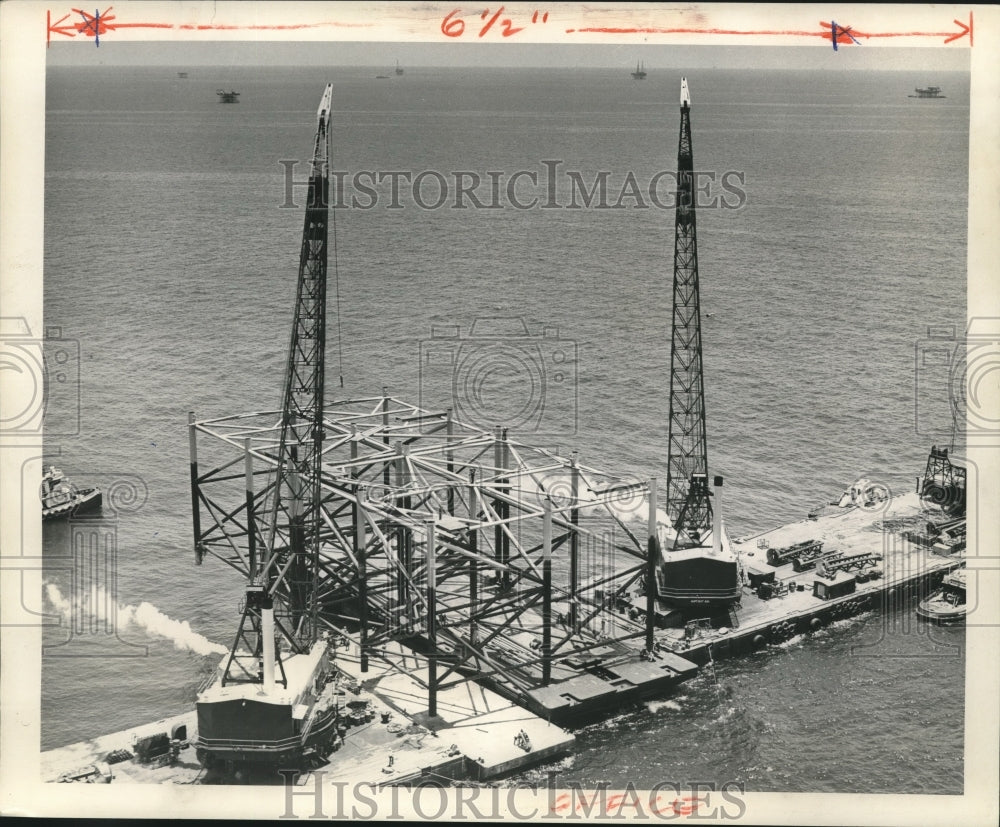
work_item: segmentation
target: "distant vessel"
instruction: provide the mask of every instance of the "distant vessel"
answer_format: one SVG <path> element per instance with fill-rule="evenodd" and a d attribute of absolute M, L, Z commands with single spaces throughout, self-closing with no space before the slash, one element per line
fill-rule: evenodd
<path fill-rule="evenodd" d="M 396 63 L 395 74 L 397 76 L 401 76 L 404 74 L 404 70 L 399 64 L 398 59 Z"/>
<path fill-rule="evenodd" d="M 178 72 L 177 74 L 178 78 L 184 78 L 184 79 L 188 78 L 188 72 Z"/>
<path fill-rule="evenodd" d="M 632 78 L 638 80 L 645 79 L 647 75 L 646 71 L 644 69 L 644 65 L 641 61 L 637 63 L 636 70 L 631 73 Z"/>
<path fill-rule="evenodd" d="M 217 93 L 222 103 L 235 103 L 239 102 L 238 99 L 240 93 L 233 91 L 218 90 Z"/>
<path fill-rule="evenodd" d="M 920 602 L 917 608 L 917 615 L 923 618 L 941 623 L 954 622 L 965 618 L 967 612 L 966 597 L 966 569 L 962 568 L 947 574 L 942 581 L 942 587 Z"/>
<path fill-rule="evenodd" d="M 916 88 L 915 90 L 916 94 L 912 94 L 907 97 L 914 98 L 943 99 L 947 96 L 941 95 L 941 87 L 932 86 L 924 88 Z"/>
<path fill-rule="evenodd" d="M 389 79 L 389 76 L 385 75 L 378 75 L 377 74 L 376 79 Z"/>
<path fill-rule="evenodd" d="M 42 502 L 42 520 L 55 519 L 75 514 L 100 510 L 102 503 L 102 491 L 96 487 L 79 489 L 66 478 L 63 472 L 53 466 L 49 466 L 44 472 L 40 494 Z"/>

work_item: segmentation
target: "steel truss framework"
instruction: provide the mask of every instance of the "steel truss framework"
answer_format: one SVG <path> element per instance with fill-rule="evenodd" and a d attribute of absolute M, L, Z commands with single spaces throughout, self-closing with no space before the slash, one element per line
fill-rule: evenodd
<path fill-rule="evenodd" d="M 318 490 L 319 549 L 310 572 L 318 625 L 349 636 L 360 645 L 363 671 L 372 657 L 393 664 L 396 640 L 427 654 L 431 693 L 473 676 L 514 697 L 572 674 L 567 663 L 600 646 L 603 658 L 630 657 L 643 645 L 653 648 L 653 612 L 624 614 L 623 597 L 651 572 L 659 553 L 655 519 L 655 482 L 615 477 L 509 438 L 504 430 L 487 431 L 456 422 L 449 413 L 430 413 L 390 396 L 326 403 L 322 427 L 325 435 L 318 480 L 302 480 L 303 487 Z M 199 563 L 205 553 L 219 558 L 253 581 L 263 531 L 274 532 L 273 549 L 291 549 L 294 519 L 283 511 L 264 513 L 281 475 L 283 428 L 279 411 L 190 422 L 194 496 L 197 507 L 195 545 Z M 286 577 L 270 580 L 278 630 L 292 642 L 295 600 Z M 274 564 L 283 573 L 296 557 L 278 552 Z M 293 424 L 305 440 L 312 423 Z"/>
<path fill-rule="evenodd" d="M 682 99 L 680 131 L 678 146 L 678 180 L 676 197 L 669 425 L 669 454 L 667 480 L 667 512 L 676 530 L 674 548 L 701 545 L 712 525 L 712 509 L 707 479 L 707 451 L 700 309 L 693 156 L 689 103 Z"/>

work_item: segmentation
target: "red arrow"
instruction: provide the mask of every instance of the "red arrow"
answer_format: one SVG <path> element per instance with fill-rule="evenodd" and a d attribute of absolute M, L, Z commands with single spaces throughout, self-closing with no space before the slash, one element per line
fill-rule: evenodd
<path fill-rule="evenodd" d="M 961 28 L 960 32 L 949 37 L 944 41 L 946 44 L 961 38 L 966 34 L 968 34 L 970 41 L 970 47 L 973 47 L 973 14 L 970 10 L 969 21 L 969 25 L 966 26 L 958 20 L 953 20 L 953 22 Z"/>
<path fill-rule="evenodd" d="M 75 25 L 65 26 L 59 25 L 70 16 L 65 15 L 53 25 L 51 21 L 51 13 L 47 10 L 47 44 L 51 39 L 51 33 L 54 32 L 70 37 L 74 37 L 77 31 Z"/>
<path fill-rule="evenodd" d="M 862 32 L 851 28 L 849 33 L 858 38 L 909 37 L 923 36 L 928 37 L 945 37 L 944 44 L 957 40 L 968 34 L 970 39 L 970 48 L 973 44 L 973 14 L 970 10 L 969 22 L 967 26 L 959 20 L 952 20 L 961 29 L 957 32 L 921 32 L 917 31 L 901 32 Z M 831 29 L 831 23 L 821 21 L 821 26 L 827 29 Z M 841 33 L 838 31 L 838 43 L 848 42 L 841 39 Z M 830 33 L 824 33 L 824 38 L 830 38 Z M 844 28 L 838 25 L 838 30 Z"/>
<path fill-rule="evenodd" d="M 830 22 L 821 21 L 820 25 L 827 31 L 785 30 L 739 30 L 715 28 L 665 27 L 650 26 L 634 27 L 605 27 L 567 28 L 565 33 L 650 34 L 711 34 L 726 35 L 819 37 L 830 41 L 832 27 Z M 973 44 L 973 15 L 970 10 L 968 26 L 957 20 L 952 21 L 960 28 L 958 32 L 947 31 L 941 32 L 917 31 L 885 32 L 862 32 L 850 27 L 842 27 L 838 24 L 837 43 L 846 45 L 852 42 L 846 30 L 856 38 L 923 37 L 944 37 L 946 45 L 967 35 L 970 39 L 970 48 Z"/>

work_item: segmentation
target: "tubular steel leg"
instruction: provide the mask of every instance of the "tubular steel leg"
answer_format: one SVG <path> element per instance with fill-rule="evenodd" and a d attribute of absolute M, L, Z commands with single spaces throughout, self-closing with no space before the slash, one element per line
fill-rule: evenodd
<path fill-rule="evenodd" d="M 253 577 L 256 573 L 257 568 L 256 561 L 256 532 L 254 508 L 253 477 L 253 467 L 251 449 L 251 440 L 247 437 L 244 441 L 245 457 L 245 490 L 247 521 L 248 555 L 250 576 Z"/>
<path fill-rule="evenodd" d="M 469 540 L 472 556 L 469 563 L 470 617 L 470 643 L 476 644 L 478 636 L 476 616 L 478 609 L 478 561 L 477 557 L 478 551 L 478 530 L 474 527 L 478 518 L 478 492 L 475 484 L 476 474 L 475 469 L 470 469 L 469 505 L 469 515 L 472 522 L 469 533 Z"/>
<path fill-rule="evenodd" d="M 579 569 L 578 565 L 579 539 L 576 527 L 579 523 L 579 510 L 574 506 L 570 513 L 570 520 L 573 527 L 570 537 L 570 571 L 569 575 L 570 625 L 575 634 L 578 630 L 578 591 Z M 574 504 L 578 502 L 579 490 L 579 473 L 577 465 L 578 452 L 574 451 L 571 456 L 571 491 Z"/>
<path fill-rule="evenodd" d="M 543 597 L 542 617 L 543 623 L 541 653 L 542 651 L 542 686 L 548 686 L 551 681 L 551 635 L 552 607 L 551 603 L 552 591 L 551 555 L 552 551 L 552 522 L 551 501 L 547 498 L 544 503 L 543 524 Z"/>
<path fill-rule="evenodd" d="M 190 473 L 192 508 L 192 521 L 196 562 L 200 565 L 201 559 L 199 548 L 201 537 L 198 483 L 197 440 L 195 424 L 195 416 L 193 411 L 190 411 L 188 420 L 189 432 Z"/>
<path fill-rule="evenodd" d="M 426 524 L 427 600 L 428 608 L 427 631 L 429 648 L 428 659 L 428 715 L 435 718 L 437 714 L 437 651 L 436 628 L 436 589 L 435 520 L 428 520 Z"/>
<path fill-rule="evenodd" d="M 355 481 L 353 487 L 355 498 L 353 511 L 354 531 L 354 551 L 358 564 L 359 611 L 360 637 L 360 669 L 363 674 L 368 672 L 368 604 L 366 558 L 365 548 L 366 544 L 366 529 L 362 506 L 360 501 L 361 490 L 357 483 L 358 473 L 356 467 L 352 469 L 352 477 Z M 356 461 L 358 457 L 358 439 L 352 439 L 351 444 L 351 461 Z"/>
<path fill-rule="evenodd" d="M 658 542 L 656 530 L 656 504 L 657 482 L 656 478 L 650 478 L 648 488 L 649 509 L 648 516 L 648 538 L 646 578 L 646 649 L 651 655 L 654 647 L 654 617 L 656 582 L 655 576 L 658 553 Z"/>

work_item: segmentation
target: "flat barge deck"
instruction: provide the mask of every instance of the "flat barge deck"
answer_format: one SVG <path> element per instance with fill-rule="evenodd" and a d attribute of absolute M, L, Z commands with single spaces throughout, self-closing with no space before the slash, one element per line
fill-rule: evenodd
<path fill-rule="evenodd" d="M 876 510 L 857 507 L 837 509 L 734 542 L 750 582 L 772 582 L 771 597 L 764 599 L 749 586 L 744 586 L 742 600 L 730 613 L 730 625 L 716 627 L 704 621 L 658 632 L 657 646 L 700 664 L 752 652 L 822 628 L 832 622 L 872 610 L 891 613 L 936 587 L 947 573 L 964 565 L 964 546 L 927 545 L 912 541 L 911 532 L 941 515 L 924 507 L 916 491 L 881 502 Z M 768 548 L 784 548 L 812 541 L 822 542 L 826 553 L 838 552 L 847 557 L 874 555 L 874 567 L 854 571 L 837 571 L 832 578 L 819 575 L 814 567 L 798 572 L 791 561 L 776 566 L 768 561 Z"/>

